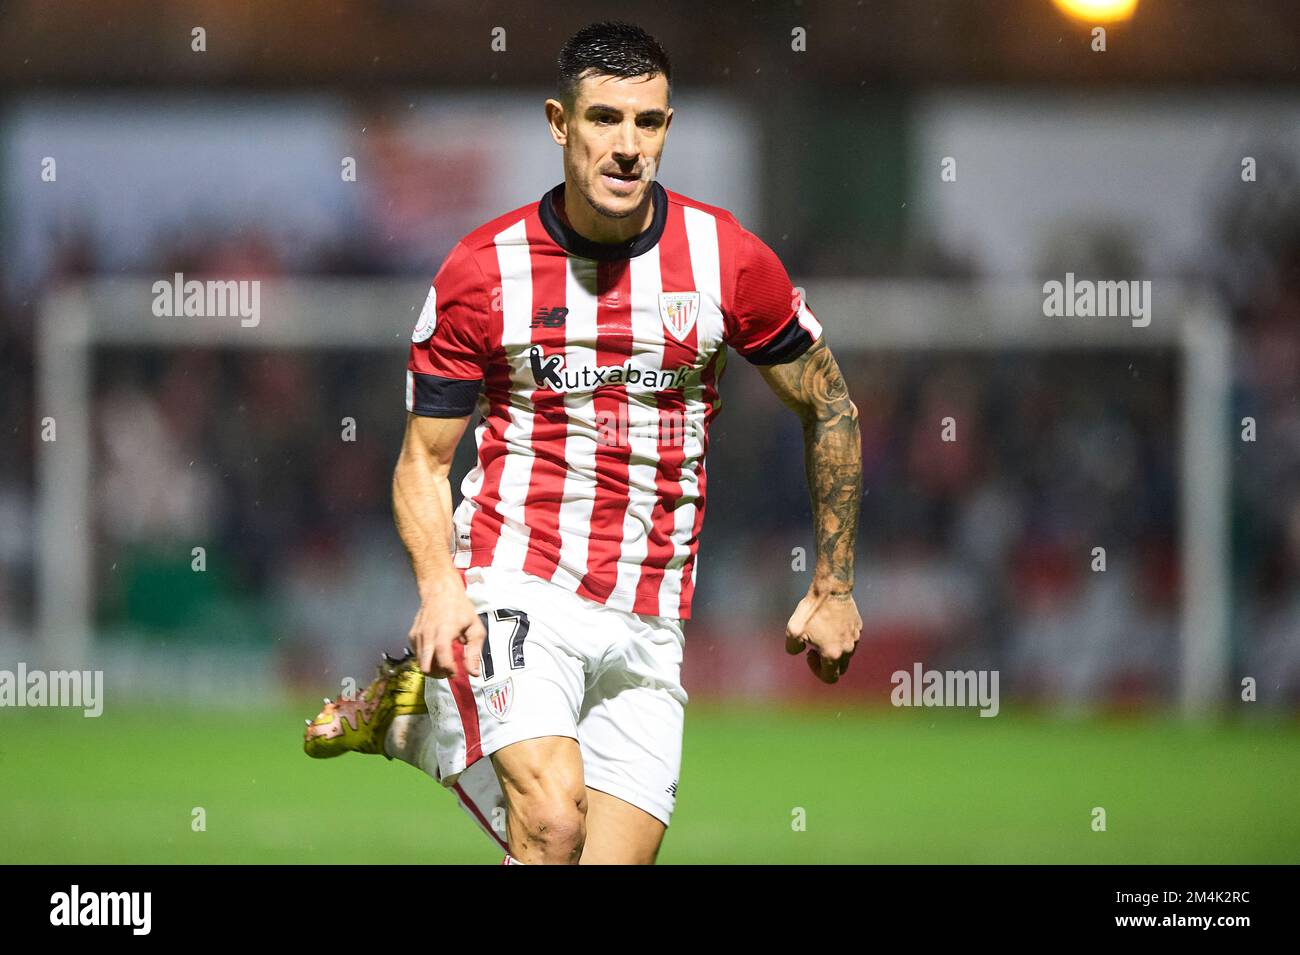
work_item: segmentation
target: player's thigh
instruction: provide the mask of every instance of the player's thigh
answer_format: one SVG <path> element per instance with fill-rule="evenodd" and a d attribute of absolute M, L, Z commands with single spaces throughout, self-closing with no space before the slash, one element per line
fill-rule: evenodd
<path fill-rule="evenodd" d="M 508 840 L 513 852 L 555 837 L 570 839 L 581 847 L 588 804 L 581 751 L 577 740 L 566 736 L 542 736 L 513 743 L 495 751 L 491 756 L 506 804 Z"/>
<path fill-rule="evenodd" d="M 603 847 L 610 842 L 601 830 L 606 815 L 619 830 L 640 832 L 636 844 L 641 847 L 659 842 L 674 810 L 680 769 L 685 700 L 679 688 L 668 674 L 660 681 L 629 673 L 606 673 L 588 690 L 578 724 L 578 737 L 581 744 L 586 785 L 617 802 L 601 802 L 609 811 L 600 815 L 588 814 L 588 839 Z M 626 804 L 640 815 L 626 812 L 618 803 Z M 658 824 L 651 826 L 642 816 Z"/>
<path fill-rule="evenodd" d="M 586 681 L 586 659 L 565 635 L 569 628 L 562 607 L 556 608 L 545 589 L 506 575 L 488 575 L 489 568 L 472 568 L 466 572 L 466 592 L 486 625 L 478 676 L 469 674 L 463 665 L 454 679 L 426 680 L 426 699 L 434 725 L 439 780 L 450 787 L 475 761 L 517 743 L 550 737 L 575 738 Z M 459 644 L 452 651 L 463 657 Z M 496 807 L 479 807 L 486 813 Z M 521 764 L 520 779 L 527 766 Z"/>
<path fill-rule="evenodd" d="M 665 824 L 645 811 L 619 798 L 595 789 L 587 788 L 586 838 L 581 858 L 581 864 L 624 865 L 648 865 L 654 863 L 666 830 Z"/>

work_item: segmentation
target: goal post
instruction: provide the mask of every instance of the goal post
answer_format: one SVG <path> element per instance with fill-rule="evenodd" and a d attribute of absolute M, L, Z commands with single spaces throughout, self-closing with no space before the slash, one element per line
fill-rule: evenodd
<path fill-rule="evenodd" d="M 971 351 L 1168 348 L 1179 356 L 1180 534 L 1181 591 L 1178 683 L 1181 706 L 1189 717 L 1213 712 L 1226 698 L 1230 673 L 1229 608 L 1229 530 L 1231 329 L 1221 306 L 1207 291 L 1156 282 L 1152 321 L 1142 328 L 1123 318 L 1048 318 L 1043 313 L 1043 288 L 1031 283 L 972 284 L 931 281 L 824 280 L 809 284 L 808 299 L 826 324 L 833 347 L 845 351 Z M 54 419 L 55 441 L 37 441 L 36 621 L 39 650 L 52 664 L 74 665 L 86 659 L 92 645 L 92 357 L 97 347 L 332 348 L 402 350 L 427 292 L 427 279 L 300 279 L 260 281 L 256 324 L 236 316 L 156 317 L 151 279 L 104 280 L 64 285 L 45 295 L 38 313 L 37 419 Z"/>

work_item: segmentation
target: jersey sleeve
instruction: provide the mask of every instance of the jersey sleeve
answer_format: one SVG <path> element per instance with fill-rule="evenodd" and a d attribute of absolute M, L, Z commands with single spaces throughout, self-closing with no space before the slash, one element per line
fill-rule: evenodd
<path fill-rule="evenodd" d="M 406 406 L 408 411 L 418 415 L 436 417 L 465 417 L 473 412 L 483 380 L 488 357 L 488 292 L 482 271 L 463 244 L 458 244 L 443 263 L 435 277 L 412 335 L 407 373 Z"/>
<path fill-rule="evenodd" d="M 822 336 L 822 328 L 804 301 L 801 292 L 795 288 L 778 256 L 754 234 L 742 229 L 739 234 L 734 265 L 734 281 L 726 330 L 726 342 L 751 363 L 758 365 L 773 365 L 792 361 L 809 349 Z"/>

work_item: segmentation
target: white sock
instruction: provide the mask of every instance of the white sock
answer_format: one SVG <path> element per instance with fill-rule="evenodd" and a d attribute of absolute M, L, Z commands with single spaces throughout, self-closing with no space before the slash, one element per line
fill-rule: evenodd
<path fill-rule="evenodd" d="M 385 736 L 383 750 L 388 757 L 400 760 L 425 771 L 424 758 L 426 747 L 432 732 L 432 718 L 427 714 L 422 713 L 395 716 Z"/>

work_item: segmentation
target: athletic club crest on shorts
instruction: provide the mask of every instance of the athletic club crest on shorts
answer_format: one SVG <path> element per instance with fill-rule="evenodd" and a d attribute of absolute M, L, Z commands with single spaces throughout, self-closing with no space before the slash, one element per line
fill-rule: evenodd
<path fill-rule="evenodd" d="M 485 706 L 498 720 L 505 721 L 509 715 L 513 700 L 513 679 L 508 677 L 504 682 L 484 689 Z"/>
<path fill-rule="evenodd" d="M 697 290 L 689 292 L 663 292 L 658 295 L 660 316 L 666 329 L 679 341 L 683 340 L 695 324 L 700 307 L 700 294 Z"/>

